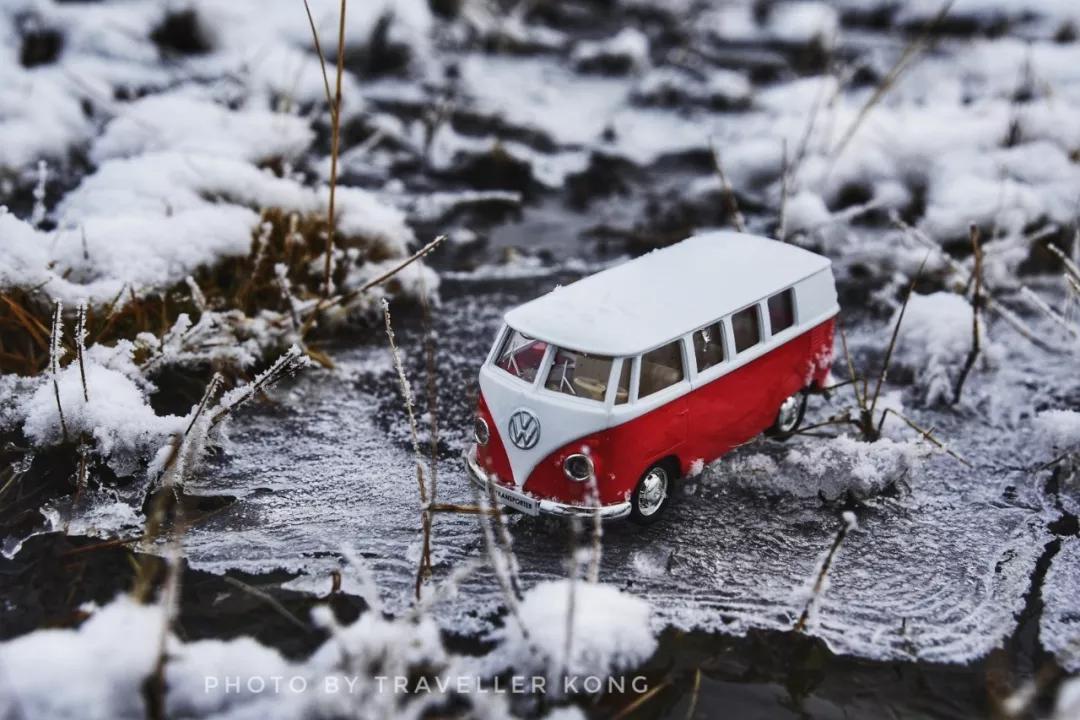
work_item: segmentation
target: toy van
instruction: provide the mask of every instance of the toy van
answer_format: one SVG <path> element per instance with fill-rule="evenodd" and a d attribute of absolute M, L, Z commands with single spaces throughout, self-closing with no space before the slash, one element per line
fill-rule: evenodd
<path fill-rule="evenodd" d="M 735 232 L 708 232 L 594 274 L 509 311 L 479 374 L 479 393 L 473 445 L 464 455 L 470 479 L 502 504 L 530 515 L 626 517 L 641 523 L 654 522 L 669 503 L 677 479 L 765 431 L 782 436 L 793 433 L 801 421 L 808 391 L 823 388 L 832 363 L 834 324 L 839 309 L 830 260 L 795 246 Z"/>

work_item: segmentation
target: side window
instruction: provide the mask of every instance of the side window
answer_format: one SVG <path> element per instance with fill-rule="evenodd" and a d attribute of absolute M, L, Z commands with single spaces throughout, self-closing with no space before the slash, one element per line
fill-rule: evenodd
<path fill-rule="evenodd" d="M 681 341 L 675 341 L 643 355 L 641 361 L 638 398 L 643 398 L 682 381 L 685 377 L 680 346 Z"/>
<path fill-rule="evenodd" d="M 699 373 L 724 361 L 723 326 L 719 322 L 701 329 L 693 333 L 693 343 L 697 368 Z"/>
<path fill-rule="evenodd" d="M 774 335 L 794 325 L 795 319 L 793 290 L 789 288 L 769 298 L 768 303 L 771 331 Z"/>
<path fill-rule="evenodd" d="M 633 362 L 633 358 L 623 358 L 622 363 L 614 404 L 617 405 L 628 403 L 629 398 L 630 384 Z"/>
<path fill-rule="evenodd" d="M 761 339 L 759 314 L 759 305 L 754 305 L 734 314 L 731 319 L 736 353 L 740 353 L 759 343 Z"/>

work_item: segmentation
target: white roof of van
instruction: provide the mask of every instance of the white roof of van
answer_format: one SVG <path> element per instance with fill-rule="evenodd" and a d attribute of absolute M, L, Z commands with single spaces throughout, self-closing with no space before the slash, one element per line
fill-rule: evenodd
<path fill-rule="evenodd" d="M 509 311 L 504 317 L 507 324 L 525 334 L 565 348 L 604 355 L 629 356 L 649 350 L 830 267 L 830 259 L 789 244 L 747 234 L 723 231 L 703 233 L 576 281 Z"/>

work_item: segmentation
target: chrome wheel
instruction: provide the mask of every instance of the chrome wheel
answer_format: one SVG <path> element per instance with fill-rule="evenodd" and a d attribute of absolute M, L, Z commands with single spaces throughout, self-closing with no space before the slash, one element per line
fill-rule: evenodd
<path fill-rule="evenodd" d="M 776 431 L 783 434 L 790 433 L 795 430 L 799 423 L 800 419 L 800 395 L 792 395 L 785 400 L 780 407 L 777 416 L 775 426 Z"/>
<path fill-rule="evenodd" d="M 657 513 L 664 503 L 667 497 L 668 487 L 668 474 L 664 468 L 658 466 L 651 469 L 641 481 L 637 496 L 637 509 L 642 517 L 649 517 Z"/>

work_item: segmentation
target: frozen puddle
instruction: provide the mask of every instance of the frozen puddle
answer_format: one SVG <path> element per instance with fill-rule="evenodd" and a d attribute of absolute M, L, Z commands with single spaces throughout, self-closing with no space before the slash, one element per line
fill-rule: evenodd
<path fill-rule="evenodd" d="M 238 494 L 239 502 L 188 532 L 185 549 L 194 568 L 260 573 L 281 569 L 301 574 L 292 584 L 325 594 L 331 587 L 331 571 L 341 568 L 340 547 L 348 545 L 369 562 L 390 608 L 402 609 L 410 602 L 417 562 L 419 517 L 415 478 L 389 354 L 377 337 L 370 345 L 336 353 L 337 371 L 305 374 L 272 405 L 244 415 L 231 427 L 232 447 L 224 461 L 191 489 L 197 492 Z M 1046 525 L 1058 516 L 1029 475 L 1000 468 L 1014 463 L 1029 437 L 999 428 L 961 431 L 960 421 L 949 414 L 916 416 L 955 442 L 956 449 L 978 463 L 972 471 L 944 455 L 934 455 L 893 495 L 875 497 L 855 510 L 859 528 L 850 532 L 834 558 L 826 591 L 806 627 L 838 652 L 873 658 L 963 662 L 986 654 L 1014 631 L 1039 558 L 1053 537 Z M 819 564 L 842 524 L 839 505 L 758 488 L 733 476 L 736 463 L 721 460 L 685 486 L 682 498 L 662 523 L 646 529 L 621 523 L 605 526 L 603 578 L 650 600 L 656 624 L 740 634 L 755 628 L 791 630 L 803 612 Z M 461 447 L 476 363 L 487 347 L 500 313 L 513 299 L 481 296 L 446 300 L 439 316 L 440 415 L 450 446 Z M 1076 541 L 1066 541 L 1053 563 L 1045 588 L 1044 645 L 1062 658 L 1076 656 L 1075 588 L 1078 559 Z M 564 525 L 514 516 L 510 523 L 525 585 L 565 576 L 568 536 Z M 493 578 L 485 569 L 466 582 L 458 599 L 441 605 L 441 622 L 458 633 L 476 633 L 492 626 L 501 603 Z M 485 552 L 475 517 L 441 514 L 436 517 L 434 546 L 438 573 Z M 439 467 L 439 502 L 472 502 L 474 497 L 451 447 Z M 418 394 L 423 394 L 422 359 L 411 319 L 402 319 L 398 330 Z M 761 453 L 779 460 L 793 447 L 818 441 L 807 437 L 785 445 L 763 440 L 739 450 L 735 457 Z M 811 406 L 820 416 L 839 409 L 839 396 L 831 409 Z"/>

